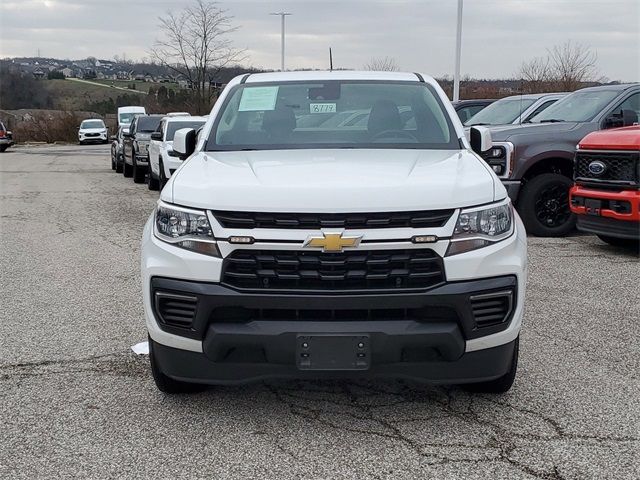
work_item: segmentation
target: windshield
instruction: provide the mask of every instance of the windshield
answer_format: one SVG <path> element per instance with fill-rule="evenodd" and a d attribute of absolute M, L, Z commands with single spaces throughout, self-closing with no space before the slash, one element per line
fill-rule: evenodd
<path fill-rule="evenodd" d="M 104 123 L 100 120 L 90 120 L 86 121 L 82 121 L 80 128 L 83 129 L 90 129 L 105 128 L 105 127 Z"/>
<path fill-rule="evenodd" d="M 496 101 L 480 111 L 465 122 L 465 126 L 482 125 L 503 125 L 510 124 L 517 120 L 522 113 L 536 101 L 536 99 L 526 98 L 510 98 Z"/>
<path fill-rule="evenodd" d="M 207 150 L 249 150 L 315 148 L 403 148 L 426 149 L 459 149 L 459 143 L 451 122 L 435 90 L 429 84 L 413 82 L 354 81 L 320 81 L 316 82 L 289 82 L 236 86 L 228 96 L 218 115 L 207 144 Z"/>
<path fill-rule="evenodd" d="M 531 119 L 532 123 L 557 121 L 578 122 L 589 122 L 608 104 L 619 95 L 620 90 L 592 90 L 590 91 L 578 91 L 570 94 Z"/>
<path fill-rule="evenodd" d="M 136 128 L 136 132 L 152 132 L 156 130 L 160 124 L 161 118 L 160 116 L 140 116 L 137 120 Z"/>
<path fill-rule="evenodd" d="M 132 120 L 137 116 L 143 115 L 143 113 L 139 112 L 133 112 L 131 113 L 120 113 L 119 116 L 119 120 L 120 124 L 131 124 Z"/>
<path fill-rule="evenodd" d="M 173 141 L 175 133 L 178 130 L 186 128 L 197 130 L 206 122 L 202 121 L 194 121 L 192 122 L 172 122 L 168 123 L 166 135 L 165 140 L 168 141 Z"/>

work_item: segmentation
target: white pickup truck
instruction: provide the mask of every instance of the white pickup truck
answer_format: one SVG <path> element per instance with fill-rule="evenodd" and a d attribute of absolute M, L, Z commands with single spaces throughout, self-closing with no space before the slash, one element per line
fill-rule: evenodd
<path fill-rule="evenodd" d="M 205 385 L 257 381 L 269 378 L 319 378 L 400 377 L 435 383 L 466 384 L 475 391 L 505 392 L 514 382 L 526 285 L 526 233 L 501 181 L 478 154 L 491 148 L 491 134 L 484 128 L 472 128 L 469 141 L 449 100 L 434 80 L 424 74 L 338 71 L 249 74 L 234 79 L 223 91 L 200 135 L 190 128 L 177 131 L 172 148 L 185 160 L 169 180 L 143 231 L 141 259 L 144 307 L 149 335 L 152 372 L 158 389 L 168 393 L 198 390 Z M 332 122 L 327 120 L 344 112 L 364 112 L 366 119 Z"/>

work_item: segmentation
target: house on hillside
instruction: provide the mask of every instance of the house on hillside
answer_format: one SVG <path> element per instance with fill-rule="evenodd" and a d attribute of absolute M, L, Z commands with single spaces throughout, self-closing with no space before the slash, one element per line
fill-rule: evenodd
<path fill-rule="evenodd" d="M 33 69 L 32 73 L 35 79 L 41 79 L 45 77 L 46 75 L 42 68 L 41 68 L 38 66 L 37 66 Z"/>
<path fill-rule="evenodd" d="M 61 71 L 65 77 L 66 78 L 71 78 L 75 77 L 75 74 L 73 70 L 68 67 L 64 67 Z"/>

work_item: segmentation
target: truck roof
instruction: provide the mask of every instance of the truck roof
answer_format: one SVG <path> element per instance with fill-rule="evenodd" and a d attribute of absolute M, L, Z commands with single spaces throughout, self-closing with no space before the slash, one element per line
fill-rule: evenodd
<path fill-rule="evenodd" d="M 323 80 L 374 80 L 407 81 L 421 81 L 416 73 L 402 72 L 355 71 L 350 71 L 340 70 L 338 71 L 305 71 L 283 72 L 272 72 L 252 74 L 245 78 L 246 83 L 269 82 Z M 428 76 L 420 75 L 426 80 Z"/>
<path fill-rule="evenodd" d="M 579 148 L 587 150 L 640 150 L 640 125 L 631 126 L 593 132 L 585 136 L 579 143 Z"/>

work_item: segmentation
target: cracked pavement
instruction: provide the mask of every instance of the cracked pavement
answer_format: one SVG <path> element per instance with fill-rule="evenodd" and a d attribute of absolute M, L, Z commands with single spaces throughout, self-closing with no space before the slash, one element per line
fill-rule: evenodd
<path fill-rule="evenodd" d="M 126 478 L 483 479 L 635 479 L 640 468 L 640 344 L 637 333 L 640 320 L 639 261 L 636 253 L 608 246 L 592 236 L 578 235 L 563 239 L 530 238 L 529 285 L 518 375 L 513 390 L 501 396 L 470 394 L 454 387 L 435 387 L 401 381 L 267 382 L 247 386 L 219 387 L 191 396 L 164 396 L 153 385 L 146 356 L 134 356 L 129 347 L 146 338 L 140 294 L 139 243 L 142 227 L 158 195 L 110 170 L 108 146 L 75 146 L 15 147 L 0 155 L 0 292 L 0 478 Z"/>

